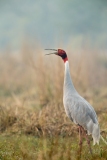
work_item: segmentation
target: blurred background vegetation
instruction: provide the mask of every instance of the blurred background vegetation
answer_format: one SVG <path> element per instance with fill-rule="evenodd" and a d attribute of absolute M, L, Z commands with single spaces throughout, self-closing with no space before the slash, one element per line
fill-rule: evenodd
<path fill-rule="evenodd" d="M 92 47 L 96 47 L 100 48 L 107 49 L 107 0 L 88 0 L 90 1 L 83 0 L 77 1 L 79 0 L 53 0 L 55 1 L 49 0 L 45 1 L 41 0 L 25 0 L 21 1 L 21 0 L 16 1 L 12 0 L 6 1 L 1 0 L 0 3 L 0 47 L 1 49 L 7 46 L 10 46 L 15 49 L 19 49 L 24 41 L 29 40 L 34 42 L 36 41 L 41 44 L 45 47 L 48 46 L 48 47 L 52 46 L 56 48 L 61 44 L 65 47 L 70 42 L 72 48 L 80 48 L 87 44 Z"/>

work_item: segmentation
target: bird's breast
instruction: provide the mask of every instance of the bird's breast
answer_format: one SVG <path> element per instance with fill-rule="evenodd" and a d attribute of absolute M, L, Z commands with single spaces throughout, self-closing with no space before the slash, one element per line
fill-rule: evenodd
<path fill-rule="evenodd" d="M 64 95 L 63 100 L 64 107 L 66 114 L 70 120 L 74 121 L 73 118 L 73 114 L 74 110 L 75 100 L 74 102 L 72 97 L 71 95 L 69 99 L 68 96 L 65 96 Z"/>

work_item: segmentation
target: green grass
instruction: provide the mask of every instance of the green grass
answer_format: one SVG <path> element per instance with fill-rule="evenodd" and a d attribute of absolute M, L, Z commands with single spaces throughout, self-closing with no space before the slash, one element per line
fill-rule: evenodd
<path fill-rule="evenodd" d="M 5 136 L 1 135 L 0 138 L 0 160 L 73 160 L 80 159 L 78 149 L 78 139 L 73 137 L 64 137 L 64 138 L 60 136 L 54 137 L 48 138 L 50 137 L 42 137 L 40 138 L 32 136 L 21 135 L 17 135 Z M 82 160 L 95 160 L 93 159 L 102 160 L 107 160 L 107 146 L 106 146 L 101 142 L 100 146 L 92 146 L 93 152 L 93 156 L 90 154 L 86 143 L 84 140 L 83 148 L 82 152 L 81 157 Z"/>

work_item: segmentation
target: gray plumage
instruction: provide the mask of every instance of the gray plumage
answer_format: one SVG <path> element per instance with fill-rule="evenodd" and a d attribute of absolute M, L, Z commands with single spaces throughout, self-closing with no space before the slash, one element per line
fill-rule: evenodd
<path fill-rule="evenodd" d="M 96 143 L 99 144 L 100 136 L 100 130 L 97 118 L 96 112 L 95 112 L 93 107 L 82 97 L 80 96 L 74 87 L 70 74 L 69 66 L 69 62 L 67 60 L 65 63 L 65 73 L 64 84 L 64 88 L 63 101 L 65 110 L 67 115 L 74 123 L 79 125 L 83 127 L 87 132 L 88 135 L 92 134 L 93 140 L 93 144 L 95 145 Z"/>
<path fill-rule="evenodd" d="M 100 134 L 100 129 L 97 118 L 96 112 L 95 112 L 93 107 L 82 97 L 79 95 L 74 86 L 70 75 L 69 64 L 66 52 L 64 50 L 60 49 L 56 50 L 57 49 L 51 49 L 52 50 L 56 51 L 55 52 L 47 54 L 48 55 L 54 54 L 60 56 L 63 60 L 65 64 L 65 73 L 64 84 L 64 88 L 63 101 L 65 110 L 67 115 L 73 122 L 79 126 L 79 140 L 80 152 L 81 154 L 82 144 L 82 137 L 84 133 L 85 133 L 85 137 L 87 141 L 87 143 L 89 147 L 90 152 L 92 155 L 92 152 L 90 144 L 90 140 L 89 140 L 87 135 L 89 135 L 91 134 L 93 138 L 93 144 L 95 145 L 96 143 L 99 144 L 100 137 L 106 143 L 103 138 Z M 86 134 L 85 130 L 88 133 Z M 51 50 L 50 49 L 46 49 L 49 50 Z"/>

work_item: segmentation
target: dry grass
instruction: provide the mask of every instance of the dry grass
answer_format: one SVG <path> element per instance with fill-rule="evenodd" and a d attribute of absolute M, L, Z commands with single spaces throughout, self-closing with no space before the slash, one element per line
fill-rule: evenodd
<path fill-rule="evenodd" d="M 42 138 L 41 143 L 46 148 L 38 152 L 37 156 L 38 160 L 49 159 L 49 155 L 54 160 L 61 159 L 61 156 L 65 157 L 69 160 L 72 154 L 75 149 L 78 142 L 75 142 L 71 137 L 77 138 L 77 130 L 75 125 L 70 122 L 65 113 L 62 102 L 63 88 L 64 64 L 60 58 L 56 56 L 44 56 L 45 51 L 40 48 L 37 48 L 33 50 L 29 47 L 25 46 L 19 54 L 6 53 L 0 54 L 0 76 L 1 74 L 0 83 L 0 131 L 2 135 L 8 136 L 15 134 L 16 136 L 22 134 L 26 135 L 30 135 Z M 107 119 L 107 79 L 106 81 L 107 73 L 107 56 L 104 52 L 102 53 L 96 51 L 88 50 L 84 49 L 83 51 L 73 53 L 68 50 L 68 55 L 70 63 L 71 73 L 72 78 L 76 88 L 80 94 L 88 100 L 94 107 L 98 115 L 101 128 L 104 136 L 106 139 L 107 131 L 106 123 Z M 51 146 L 46 137 L 51 138 L 53 142 Z M 69 139 L 70 137 L 73 143 L 71 147 L 67 147 L 69 145 Z M 62 138 L 61 137 L 65 140 L 64 144 L 57 140 Z M 103 154 L 105 149 L 101 152 L 101 148 L 99 152 L 98 150 L 98 155 Z M 56 151 L 55 146 L 59 146 L 59 153 Z M 85 158 L 85 151 L 83 154 Z M 53 137 L 57 137 L 54 140 Z M 28 152 L 27 150 L 22 152 Z M 70 151 L 71 148 L 72 146 L 72 151 Z M 33 149 L 34 153 L 36 151 Z M 64 154 L 64 149 L 66 151 Z M 66 140 L 67 144 L 65 145 Z"/>

